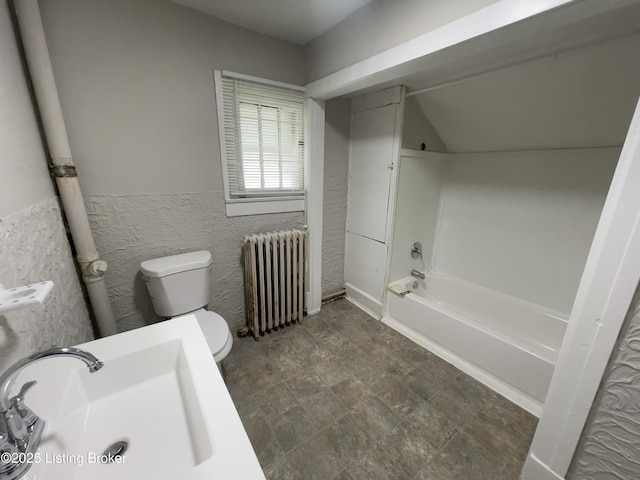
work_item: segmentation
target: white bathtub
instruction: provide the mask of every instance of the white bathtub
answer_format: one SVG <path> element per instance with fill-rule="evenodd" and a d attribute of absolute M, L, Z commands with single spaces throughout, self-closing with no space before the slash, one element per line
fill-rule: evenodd
<path fill-rule="evenodd" d="M 419 282 L 419 287 L 402 297 L 388 291 L 384 322 L 426 348 L 492 388 L 539 417 L 544 402 L 567 323 L 566 317 L 541 307 L 459 279 L 433 272 L 428 274 L 425 280 Z M 414 279 L 410 278 L 396 283 L 406 285 L 412 284 Z"/>

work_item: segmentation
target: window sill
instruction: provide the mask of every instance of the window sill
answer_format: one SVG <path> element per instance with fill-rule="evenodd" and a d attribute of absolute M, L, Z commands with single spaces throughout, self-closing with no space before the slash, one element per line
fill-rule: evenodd
<path fill-rule="evenodd" d="M 226 217 L 255 215 L 304 211 L 305 207 L 305 200 L 301 198 L 299 199 L 273 200 L 269 201 L 249 201 L 233 203 L 226 203 Z"/>

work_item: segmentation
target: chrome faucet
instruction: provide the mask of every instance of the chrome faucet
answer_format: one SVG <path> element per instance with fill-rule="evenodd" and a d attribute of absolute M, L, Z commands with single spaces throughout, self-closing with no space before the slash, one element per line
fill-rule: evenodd
<path fill-rule="evenodd" d="M 415 269 L 414 268 L 411 272 L 411 275 L 416 278 L 425 280 L 425 274 Z"/>
<path fill-rule="evenodd" d="M 76 358 L 84 362 L 88 367 L 91 374 L 97 371 L 105 365 L 89 352 L 80 349 L 68 347 L 69 348 L 53 348 L 36 353 L 20 360 L 7 369 L 0 377 L 0 453 L 4 454 L 8 453 L 11 461 L 5 461 L 6 455 L 0 455 L 0 480 L 16 480 L 22 477 L 33 463 L 30 459 L 31 453 L 35 452 L 39 445 L 41 436 L 46 422 L 34 414 L 24 403 L 24 398 L 27 391 L 38 382 L 32 381 L 25 383 L 16 396 L 9 398 L 10 382 L 25 367 L 40 360 L 52 357 L 63 356 Z M 19 455 L 23 453 L 27 455 Z"/>

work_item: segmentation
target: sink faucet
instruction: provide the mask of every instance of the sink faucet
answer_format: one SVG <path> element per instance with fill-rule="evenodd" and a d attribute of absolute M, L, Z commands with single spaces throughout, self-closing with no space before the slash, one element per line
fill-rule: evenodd
<path fill-rule="evenodd" d="M 425 277 L 425 274 L 415 269 L 414 268 L 411 272 L 411 275 L 416 278 L 423 279 L 424 281 Z"/>
<path fill-rule="evenodd" d="M 3 454 L 7 453 L 14 456 L 16 461 L 6 462 L 3 457 L 0 463 L 0 479 L 13 480 L 21 478 L 31 466 L 30 456 L 38 447 L 42 433 L 44 429 L 45 421 L 35 415 L 24 403 L 24 397 L 27 391 L 37 383 L 33 381 L 25 383 L 16 396 L 9 398 L 9 393 L 11 380 L 23 369 L 34 362 L 51 357 L 64 356 L 76 358 L 84 362 L 93 374 L 105 365 L 89 352 L 76 348 L 68 347 L 66 348 L 53 348 L 38 352 L 20 360 L 7 369 L 0 377 L 0 452 Z M 18 455 L 24 452 L 28 455 Z"/>

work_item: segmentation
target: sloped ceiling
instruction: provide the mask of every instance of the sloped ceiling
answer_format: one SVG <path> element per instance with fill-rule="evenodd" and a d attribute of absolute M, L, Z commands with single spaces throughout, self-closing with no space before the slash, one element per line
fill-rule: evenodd
<path fill-rule="evenodd" d="M 422 111 L 443 140 L 449 152 L 490 151 L 611 146 L 622 145 L 640 93 L 640 33 L 609 42 L 565 53 L 420 94 L 415 96 Z"/>

